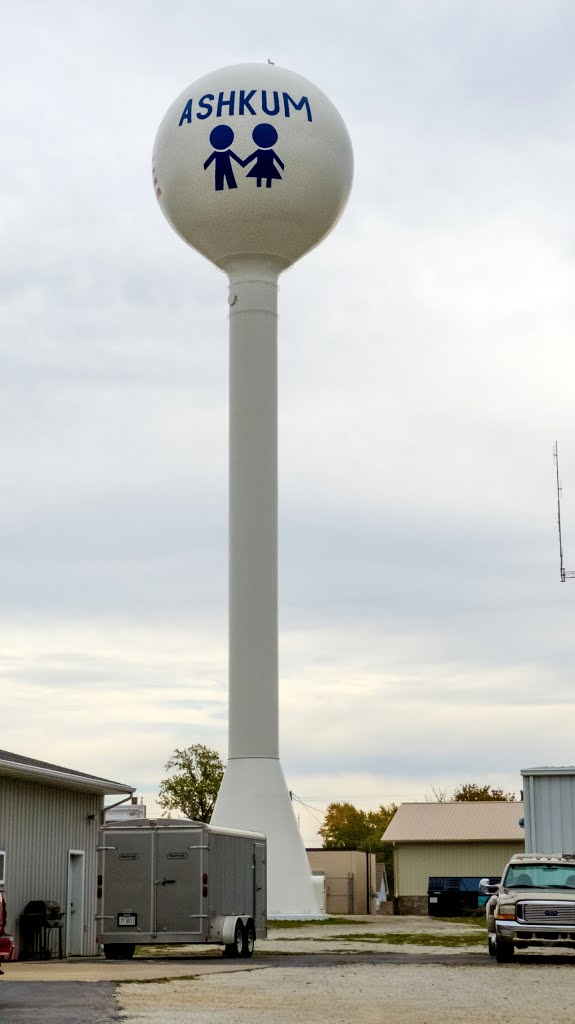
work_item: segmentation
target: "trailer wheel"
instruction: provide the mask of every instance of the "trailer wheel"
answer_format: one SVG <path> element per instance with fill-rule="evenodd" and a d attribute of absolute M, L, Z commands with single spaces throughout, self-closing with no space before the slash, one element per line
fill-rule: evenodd
<path fill-rule="evenodd" d="M 104 954 L 106 959 L 113 960 L 125 960 L 130 959 L 134 956 L 135 950 L 135 944 L 113 943 L 113 944 L 104 944 Z"/>
<path fill-rule="evenodd" d="M 255 931 L 253 922 L 249 921 L 246 926 L 244 934 L 244 942 L 241 956 L 245 958 L 251 958 L 253 954 L 255 941 Z"/>
<path fill-rule="evenodd" d="M 234 958 L 245 956 L 244 950 L 246 942 L 246 937 L 244 928 L 241 922 L 237 921 L 235 928 L 233 942 L 224 946 L 224 956 Z"/>

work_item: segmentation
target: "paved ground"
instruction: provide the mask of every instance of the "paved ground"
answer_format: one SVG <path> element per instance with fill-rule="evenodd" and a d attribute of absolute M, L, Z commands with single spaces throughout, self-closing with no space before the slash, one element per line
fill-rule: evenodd
<path fill-rule="evenodd" d="M 6 983 L 39 982 L 101 982 L 142 981 L 178 977 L 193 977 L 201 974 L 226 973 L 245 969 L 246 965 L 257 961 L 229 961 L 220 956 L 199 956 L 180 956 L 171 958 L 159 957 L 148 959 L 138 957 L 128 962 L 107 961 L 103 958 L 93 959 L 86 958 L 38 963 L 26 962 L 6 965 L 4 977 L 0 981 L 0 993 Z M 0 1014 L 0 1024 L 5 1023 Z"/>
<path fill-rule="evenodd" d="M 116 1024 L 120 1019 L 116 995 L 116 985 L 110 982 L 91 983 L 67 982 L 42 983 L 38 981 L 22 984 L 1 979 L 0 996 L 0 1021 L 4 1024 L 66 1024 Z"/>
<path fill-rule="evenodd" d="M 35 962 L 25 961 L 6 964 L 3 981 L 136 981 L 241 971 L 248 967 L 269 966 L 260 959 L 266 955 L 301 954 L 305 956 L 331 953 L 374 953 L 374 947 L 369 938 L 385 933 L 466 934 L 472 926 L 441 921 L 426 917 L 357 917 L 351 917 L 343 924 L 315 925 L 309 924 L 287 929 L 268 927 L 268 939 L 256 941 L 256 955 L 252 960 L 239 962 L 223 958 L 219 947 L 194 946 L 165 948 L 166 955 L 147 957 L 144 947 L 132 961 L 109 961 L 101 957 Z M 452 951 L 441 946 L 424 947 L 427 956 L 448 954 Z M 398 947 L 394 945 L 377 944 L 377 953 L 397 953 Z M 486 947 L 470 946 L 459 951 L 486 955 Z M 349 941 L 346 937 L 351 933 L 365 935 L 366 942 Z M 403 953 L 421 952 L 421 947 L 401 946 Z"/>

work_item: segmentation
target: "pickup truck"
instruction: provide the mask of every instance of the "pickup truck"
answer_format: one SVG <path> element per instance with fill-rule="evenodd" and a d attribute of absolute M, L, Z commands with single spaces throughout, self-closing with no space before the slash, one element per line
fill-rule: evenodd
<path fill-rule="evenodd" d="M 560 947 L 575 948 L 575 854 L 552 855 L 534 853 L 514 855 L 505 868 L 497 892 L 489 898 L 486 907 L 489 951 L 499 964 L 512 961 L 515 950 L 522 950 L 528 947 Z"/>

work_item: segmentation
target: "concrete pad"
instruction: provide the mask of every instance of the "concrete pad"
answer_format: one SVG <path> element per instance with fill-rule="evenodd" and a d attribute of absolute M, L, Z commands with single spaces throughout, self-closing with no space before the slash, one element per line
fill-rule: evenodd
<path fill-rule="evenodd" d="M 372 936 L 388 933 L 463 934 L 475 931 L 474 926 L 424 917 L 348 916 L 343 924 L 303 922 L 288 928 L 275 927 L 270 921 L 267 939 L 256 941 L 256 954 L 253 959 L 239 961 L 223 958 L 219 947 L 199 945 L 155 947 L 149 956 L 138 956 L 126 961 L 107 960 L 103 957 L 42 961 L 27 961 L 5 964 L 5 977 L 11 981 L 149 981 L 167 978 L 185 978 L 258 969 L 258 955 L 313 954 L 335 952 L 380 952 L 397 951 L 397 945 L 346 940 L 345 936 L 350 934 Z M 452 948 L 439 945 L 424 947 L 427 954 L 452 954 Z M 487 953 L 487 941 L 484 950 L 476 946 L 458 947 L 459 952 Z M 421 952 L 422 947 L 411 945 L 401 945 L 402 952 Z"/>
<path fill-rule="evenodd" d="M 12 982 L 23 981 L 93 981 L 123 982 L 183 978 L 238 971 L 258 968 L 256 960 L 242 960 L 236 961 L 213 957 L 199 957 L 195 959 L 160 960 L 156 962 L 139 958 L 128 961 L 109 961 L 102 958 L 83 958 L 58 961 L 29 962 L 15 962 L 6 965 L 4 977 Z"/>

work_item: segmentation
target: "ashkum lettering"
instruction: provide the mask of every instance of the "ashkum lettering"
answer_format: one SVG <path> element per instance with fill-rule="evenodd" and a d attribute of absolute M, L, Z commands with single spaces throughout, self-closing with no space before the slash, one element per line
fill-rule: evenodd
<path fill-rule="evenodd" d="M 257 116 L 264 114 L 268 117 L 283 116 L 288 118 L 297 112 L 305 112 L 308 121 L 312 123 L 312 114 L 309 101 L 306 96 L 296 99 L 286 92 L 259 90 L 233 90 L 216 94 L 205 93 L 196 102 L 192 97 L 187 101 L 179 121 L 179 127 L 192 123 L 193 119 L 204 120 L 211 117 L 240 116 L 250 115 Z"/>

